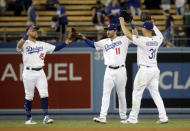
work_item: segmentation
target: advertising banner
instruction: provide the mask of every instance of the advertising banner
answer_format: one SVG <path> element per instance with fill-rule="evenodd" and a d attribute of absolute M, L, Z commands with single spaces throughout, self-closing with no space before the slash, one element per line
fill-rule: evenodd
<path fill-rule="evenodd" d="M 44 70 L 46 74 L 48 80 L 49 98 L 49 105 L 50 109 L 92 109 L 92 87 L 91 56 L 90 52 L 75 53 L 66 53 L 46 55 L 45 62 Z M 23 70 L 22 55 L 14 53 L 16 54 L 0 54 L 0 59 L 3 60 L 0 64 L 0 109 L 24 109 L 24 86 L 22 80 L 22 72 Z M 40 98 L 37 89 L 35 91 L 35 95 L 33 104 L 33 108 L 37 109 L 41 109 Z"/>
<path fill-rule="evenodd" d="M 190 70 L 189 72 L 190 63 L 159 63 L 158 66 L 160 70 L 160 74 L 159 87 L 160 93 L 163 98 L 190 98 Z M 136 63 L 133 63 L 133 82 L 136 74 L 136 73 L 138 70 Z M 146 89 L 143 95 L 143 98 L 149 98 L 151 97 L 148 91 Z"/>

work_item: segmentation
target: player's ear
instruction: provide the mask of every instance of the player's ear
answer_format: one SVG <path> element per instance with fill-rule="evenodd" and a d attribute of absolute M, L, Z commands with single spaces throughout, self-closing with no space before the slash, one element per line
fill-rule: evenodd
<path fill-rule="evenodd" d="M 118 35 L 118 31 L 116 30 L 113 31 Z"/>

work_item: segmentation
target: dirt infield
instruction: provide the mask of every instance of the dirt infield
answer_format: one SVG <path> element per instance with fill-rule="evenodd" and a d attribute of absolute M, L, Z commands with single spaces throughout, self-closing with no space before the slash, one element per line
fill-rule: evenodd
<path fill-rule="evenodd" d="M 0 131 L 190 131 L 190 128 L 32 128 L 34 127 L 30 128 L 16 128 L 8 127 L 6 128 L 0 128 Z"/>

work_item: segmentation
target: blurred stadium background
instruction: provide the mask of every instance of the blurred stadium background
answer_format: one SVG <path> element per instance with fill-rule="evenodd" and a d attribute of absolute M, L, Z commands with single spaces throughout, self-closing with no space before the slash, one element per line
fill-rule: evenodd
<path fill-rule="evenodd" d="M 54 115 L 55 119 L 91 119 L 92 116 L 98 114 L 101 106 L 102 88 L 103 79 L 105 66 L 104 67 L 102 53 L 90 48 L 82 41 L 78 40 L 54 55 L 47 55 L 45 62 L 45 69 L 48 79 L 50 99 L 50 114 Z M 175 46 L 169 47 L 163 44 L 159 51 L 158 58 L 159 67 L 161 72 L 160 83 L 160 92 L 165 104 L 170 119 L 190 119 L 190 57 L 189 38 L 187 35 L 186 28 L 190 26 L 190 25 L 185 24 L 183 19 L 185 14 L 177 14 L 175 2 L 171 0 L 170 8 L 170 12 L 174 19 L 174 25 L 172 25 L 174 32 L 170 41 Z M 11 119 L 24 119 L 24 108 L 23 104 L 24 98 L 24 92 L 22 80 L 22 68 L 23 68 L 21 55 L 17 53 L 15 49 L 17 41 L 24 35 L 27 24 L 27 10 L 23 8 L 19 16 L 14 15 L 14 1 L 6 0 L 6 11 L 0 15 L 0 93 L 0 120 Z M 66 28 L 67 31 L 69 27 L 74 27 L 79 31 L 83 33 L 93 40 L 97 40 L 97 31 L 94 24 L 92 22 L 92 7 L 96 7 L 97 0 L 59 0 L 60 4 L 66 9 L 69 23 Z M 36 0 L 35 7 L 37 18 L 37 25 L 41 27 L 39 34 L 39 40 L 46 41 L 55 44 L 62 42 L 65 38 L 61 31 L 56 31 L 51 27 L 52 23 L 52 16 L 56 16 L 56 9 L 47 9 L 47 0 Z M 126 65 L 127 67 L 128 81 L 126 87 L 126 93 L 129 112 L 131 107 L 132 88 L 134 77 L 137 71 L 136 60 L 136 46 L 130 46 L 127 57 Z M 148 92 L 145 92 L 143 97 L 140 115 L 140 119 L 157 119 L 157 111 L 153 102 Z M 148 12 L 156 20 L 156 24 L 162 32 L 166 31 L 166 21 L 167 17 L 163 15 L 163 11 L 161 5 L 156 9 L 147 9 L 143 3 L 147 0 L 140 0 L 140 7 L 142 12 Z M 107 118 L 115 119 L 119 119 L 118 114 L 117 94 L 113 90 L 112 94 L 109 112 L 111 115 Z M 41 111 L 39 95 L 36 90 L 35 98 L 33 104 L 33 113 L 36 117 L 41 118 Z M 143 23 L 138 15 L 133 16 L 137 26 Z M 153 6 L 157 5 L 157 0 L 152 0 Z M 106 17 L 105 26 L 109 23 L 109 19 Z M 8 5 L 13 1 L 12 10 Z M 104 38 L 106 36 L 105 32 L 100 32 Z M 101 0 L 101 4 L 106 1 Z M 186 4 L 189 5 L 188 0 Z"/>

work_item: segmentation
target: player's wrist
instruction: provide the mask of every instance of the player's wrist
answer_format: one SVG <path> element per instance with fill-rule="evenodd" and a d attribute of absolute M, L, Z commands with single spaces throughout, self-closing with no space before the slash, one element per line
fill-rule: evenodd
<path fill-rule="evenodd" d="M 71 42 L 70 41 L 68 38 L 65 42 L 66 46 L 67 45 Z"/>
<path fill-rule="evenodd" d="M 28 39 L 28 35 L 26 33 L 23 38 L 23 40 L 27 41 L 26 40 Z"/>
<path fill-rule="evenodd" d="M 83 36 L 83 40 L 86 40 L 88 38 L 84 37 Z"/>
<path fill-rule="evenodd" d="M 135 29 L 135 25 L 133 24 L 131 24 L 132 31 L 133 30 Z"/>

